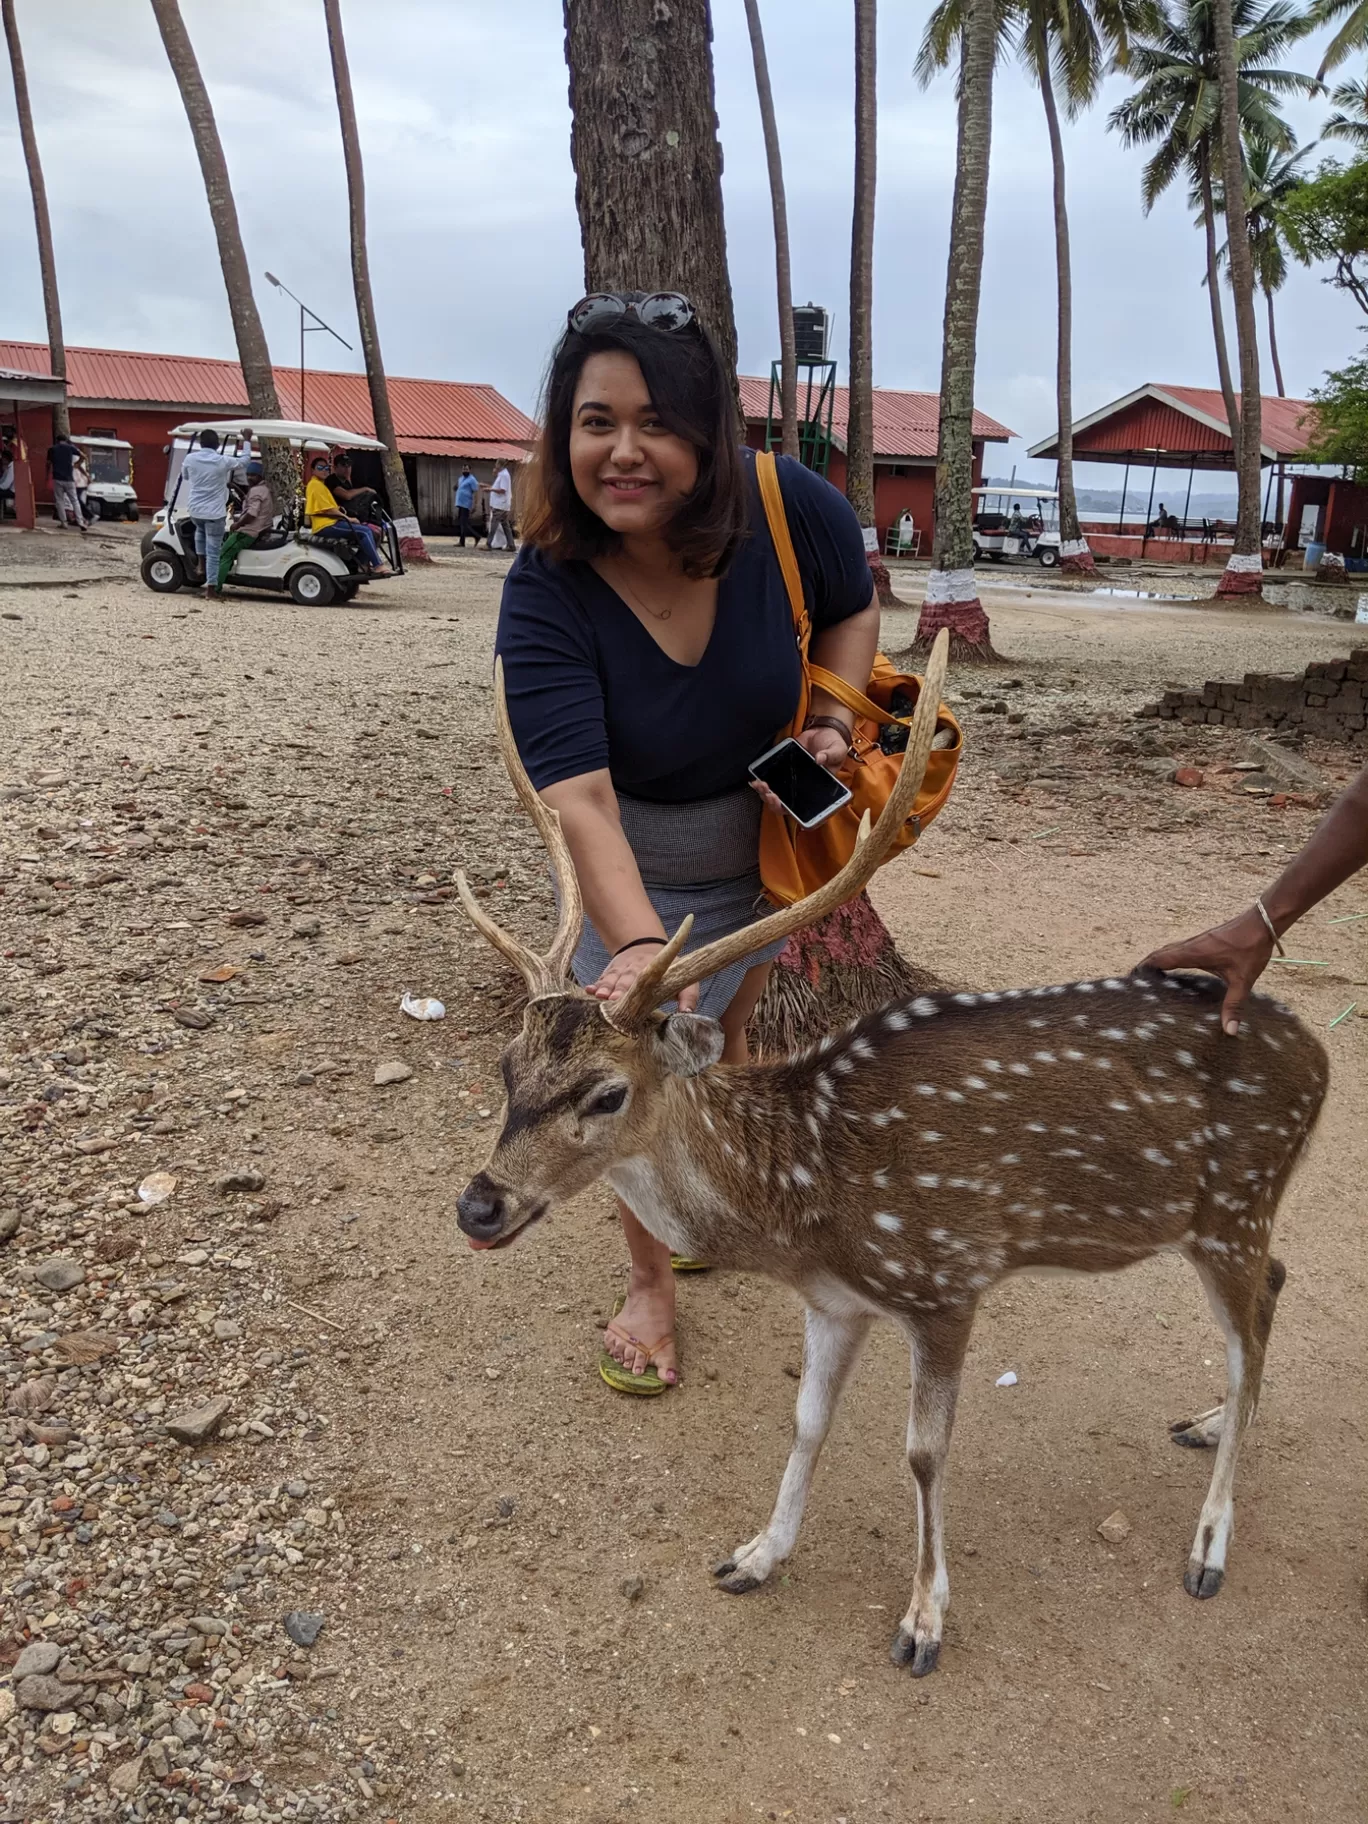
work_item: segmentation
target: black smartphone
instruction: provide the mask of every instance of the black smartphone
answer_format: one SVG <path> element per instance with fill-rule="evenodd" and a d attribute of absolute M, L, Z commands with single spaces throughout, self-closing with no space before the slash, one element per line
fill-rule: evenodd
<path fill-rule="evenodd" d="M 850 800 L 852 793 L 837 777 L 811 755 L 796 739 L 788 737 L 758 758 L 748 769 L 752 776 L 763 783 L 774 793 L 790 816 L 803 828 L 813 828 Z"/>

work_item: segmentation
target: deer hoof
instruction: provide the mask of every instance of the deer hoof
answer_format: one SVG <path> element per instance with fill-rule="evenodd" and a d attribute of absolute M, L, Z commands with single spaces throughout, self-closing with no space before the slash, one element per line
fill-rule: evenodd
<path fill-rule="evenodd" d="M 731 1569 L 728 1575 L 728 1566 L 722 1566 L 715 1574 L 718 1580 L 718 1587 L 730 1594 L 739 1595 L 749 1593 L 763 1586 L 763 1580 L 744 1570 Z"/>
<path fill-rule="evenodd" d="M 896 1665 L 909 1665 L 913 1677 L 923 1677 L 936 1670 L 941 1642 L 928 1637 L 919 1639 L 900 1630 L 890 1650 L 890 1657 Z"/>
<path fill-rule="evenodd" d="M 1224 1579 L 1224 1569 L 1203 1565 L 1199 1560 L 1191 1560 L 1184 1575 L 1183 1584 L 1185 1591 L 1195 1599 L 1203 1600 L 1214 1597 L 1221 1589 Z"/>
<path fill-rule="evenodd" d="M 1194 1418 L 1178 1420 L 1170 1424 L 1168 1429 L 1171 1442 L 1181 1447 L 1193 1449 L 1214 1448 L 1219 1442 L 1222 1431 L 1224 1408 L 1218 1407 Z"/>

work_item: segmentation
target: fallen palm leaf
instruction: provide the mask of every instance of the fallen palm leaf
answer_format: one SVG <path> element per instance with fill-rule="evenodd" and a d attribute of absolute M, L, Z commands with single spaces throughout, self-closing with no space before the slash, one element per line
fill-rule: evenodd
<path fill-rule="evenodd" d="M 1346 1006 L 1340 1013 L 1327 1022 L 1330 1029 L 1335 1028 L 1357 1008 L 1359 1002 L 1355 1001 Z"/>

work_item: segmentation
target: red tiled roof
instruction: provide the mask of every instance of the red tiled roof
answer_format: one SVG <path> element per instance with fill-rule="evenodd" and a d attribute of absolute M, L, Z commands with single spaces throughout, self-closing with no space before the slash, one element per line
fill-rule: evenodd
<path fill-rule="evenodd" d="M 160 405 L 173 410 L 196 408 L 230 411 L 245 408 L 248 402 L 238 363 L 219 359 L 67 347 L 69 398 L 73 403 L 114 401 Z M 487 384 L 410 379 L 391 375 L 388 382 L 397 435 L 402 446 L 406 438 L 433 438 L 516 444 L 521 454 L 538 433 L 534 422 Z M 305 377 L 307 418 L 366 435 L 375 434 L 365 375 L 310 369 Z M 0 340 L 0 364 L 38 375 L 50 374 L 47 345 Z M 282 414 L 293 414 L 299 407 L 299 369 L 277 367 L 274 374 Z"/>
<path fill-rule="evenodd" d="M 1306 448 L 1310 431 L 1301 421 L 1314 413 L 1314 407 L 1307 401 L 1265 396 L 1261 400 L 1261 437 L 1263 445 L 1281 457 L 1295 456 Z M 1228 438 L 1229 430 L 1224 398 L 1220 390 L 1178 386 L 1156 383 L 1156 390 L 1179 402 L 1216 420 Z"/>
<path fill-rule="evenodd" d="M 875 388 L 873 392 L 874 439 L 876 456 L 889 459 L 922 457 L 935 460 L 938 442 L 939 398 L 938 394 Z M 739 381 L 743 410 L 748 423 L 767 419 L 771 386 L 768 377 L 742 376 Z M 846 448 L 849 389 L 840 385 L 834 389 L 832 428 L 837 447 Z M 976 409 L 973 420 L 973 436 L 985 440 L 1006 442 L 1016 433 Z"/>
<path fill-rule="evenodd" d="M 401 453 L 451 457 L 456 459 L 475 458 L 517 463 L 528 460 L 531 452 L 526 444 L 468 437 L 464 438 L 441 439 L 425 437 L 410 437 L 399 435 L 396 439 Z"/>

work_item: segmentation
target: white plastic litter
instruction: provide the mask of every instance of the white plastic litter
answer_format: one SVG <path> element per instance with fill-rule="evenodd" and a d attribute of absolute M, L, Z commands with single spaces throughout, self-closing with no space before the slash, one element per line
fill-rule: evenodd
<path fill-rule="evenodd" d="M 1018 1377 L 1015 1371 L 1009 1370 L 998 1377 L 995 1383 L 996 1387 L 1010 1387 L 1018 1384 Z"/>
<path fill-rule="evenodd" d="M 438 1021 L 444 1019 L 446 1010 L 443 1002 L 438 999 L 430 997 L 416 997 L 406 990 L 400 1000 L 400 1010 L 409 1017 L 419 1021 Z"/>
<path fill-rule="evenodd" d="M 164 1172 L 149 1174 L 139 1185 L 137 1195 L 140 1202 L 148 1208 L 161 1204 L 171 1196 L 177 1187 L 178 1181 L 174 1175 Z"/>

